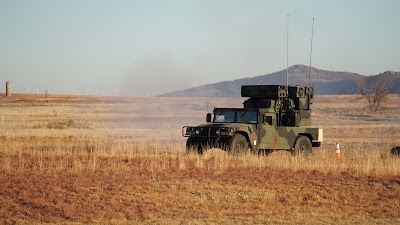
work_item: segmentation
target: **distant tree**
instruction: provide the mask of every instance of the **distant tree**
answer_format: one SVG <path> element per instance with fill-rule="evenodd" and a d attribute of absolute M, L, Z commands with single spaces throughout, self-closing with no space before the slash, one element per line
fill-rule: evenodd
<path fill-rule="evenodd" d="M 372 78 L 372 81 L 367 83 L 365 79 L 361 78 L 357 81 L 357 85 L 363 98 L 366 98 L 369 104 L 369 108 L 371 112 L 372 111 L 376 112 L 379 108 L 382 102 L 385 98 L 386 97 L 393 82 L 394 78 L 393 72 L 389 71 L 387 71 L 383 73 L 376 76 Z"/>

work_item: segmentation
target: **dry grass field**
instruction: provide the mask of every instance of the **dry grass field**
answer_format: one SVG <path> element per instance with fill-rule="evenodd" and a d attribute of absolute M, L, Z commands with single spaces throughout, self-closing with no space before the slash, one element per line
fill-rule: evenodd
<path fill-rule="evenodd" d="M 313 125 L 323 127 L 325 142 L 308 157 L 292 157 L 289 152 L 279 151 L 267 156 L 246 155 L 242 156 L 229 156 L 219 149 L 211 149 L 202 156 L 185 154 L 185 140 L 180 133 L 183 125 L 196 125 L 204 122 L 207 107 L 242 107 L 242 99 L 144 98 L 48 95 L 50 96 L 14 94 L 11 98 L 0 95 L 0 223 L 7 224 L 400 224 L 400 158 L 389 155 L 389 149 L 400 144 L 400 95 L 390 95 L 382 109 L 376 113 L 368 113 L 365 101 L 359 100 L 359 96 L 316 96 L 313 107 Z M 335 141 L 339 141 L 343 155 L 341 161 L 335 158 Z"/>

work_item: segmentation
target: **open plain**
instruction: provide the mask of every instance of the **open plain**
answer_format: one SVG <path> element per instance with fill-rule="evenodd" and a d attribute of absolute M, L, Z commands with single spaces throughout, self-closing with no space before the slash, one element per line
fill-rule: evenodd
<path fill-rule="evenodd" d="M 230 156 L 218 149 L 213 149 L 200 156 L 185 153 L 185 140 L 180 133 L 183 125 L 196 125 L 204 122 L 206 113 L 214 107 L 241 107 L 244 99 L 238 98 L 210 99 L 202 98 L 111 97 L 64 95 L 38 95 L 16 94 L 10 97 L 0 96 L 0 223 L 9 224 L 206 224 L 400 224 L 400 158 L 389 154 L 391 147 L 400 146 L 400 95 L 390 95 L 378 112 L 369 114 L 367 103 L 358 96 L 316 96 L 313 106 L 313 125 L 324 128 L 324 143 L 308 157 L 292 157 L 289 152 L 279 151 L 267 156 L 250 155 Z M 335 141 L 340 141 L 342 160 L 335 159 Z"/>

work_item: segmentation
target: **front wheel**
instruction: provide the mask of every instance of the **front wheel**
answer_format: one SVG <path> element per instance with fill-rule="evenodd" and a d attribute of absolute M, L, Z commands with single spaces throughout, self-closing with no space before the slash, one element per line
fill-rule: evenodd
<path fill-rule="evenodd" d="M 312 144 L 309 138 L 305 136 L 299 136 L 296 141 L 294 148 L 293 152 L 292 150 L 292 155 L 299 155 L 308 156 L 312 151 Z"/>
<path fill-rule="evenodd" d="M 261 149 L 258 151 L 258 155 L 267 156 L 271 154 L 274 150 L 270 149 Z"/>
<path fill-rule="evenodd" d="M 203 148 L 204 148 L 203 144 L 197 142 L 196 138 L 190 137 L 187 139 L 186 146 L 186 151 L 188 154 L 192 152 L 194 152 L 201 155 L 202 153 L 203 155 Z"/>
<path fill-rule="evenodd" d="M 230 140 L 229 143 L 228 149 L 228 153 L 232 155 L 237 155 L 246 154 L 249 150 L 250 149 L 249 144 L 246 138 L 241 134 L 236 133 Z"/>

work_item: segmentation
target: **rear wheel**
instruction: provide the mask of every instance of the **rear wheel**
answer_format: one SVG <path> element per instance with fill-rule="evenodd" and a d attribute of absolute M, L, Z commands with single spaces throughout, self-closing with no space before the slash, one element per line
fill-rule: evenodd
<path fill-rule="evenodd" d="M 294 148 L 293 152 L 292 150 L 292 155 L 299 155 L 308 156 L 312 151 L 312 144 L 309 138 L 305 136 L 299 136 L 296 141 Z"/>
<path fill-rule="evenodd" d="M 229 143 L 228 153 L 232 155 L 237 155 L 246 154 L 249 150 L 250 149 L 249 144 L 246 138 L 241 134 L 236 133 L 230 140 Z"/>

